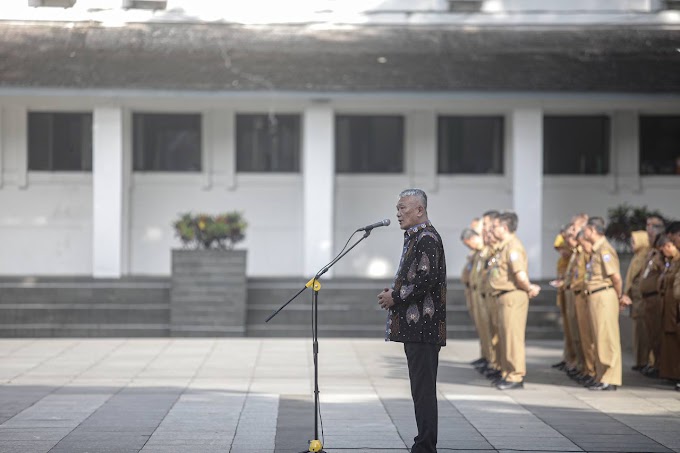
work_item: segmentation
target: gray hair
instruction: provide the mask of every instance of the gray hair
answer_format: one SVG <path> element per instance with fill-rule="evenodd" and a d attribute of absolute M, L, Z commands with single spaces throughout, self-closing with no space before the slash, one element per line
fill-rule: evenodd
<path fill-rule="evenodd" d="M 462 230 L 462 232 L 460 238 L 461 241 L 465 241 L 479 235 L 476 231 L 470 228 L 466 228 Z"/>
<path fill-rule="evenodd" d="M 412 196 L 417 198 L 425 209 L 427 209 L 427 196 L 425 192 L 421 189 L 415 188 L 411 188 L 413 189 L 408 189 L 404 190 L 399 194 L 399 198 L 407 197 Z"/>
<path fill-rule="evenodd" d="M 590 217 L 587 223 L 587 226 L 589 226 L 593 228 L 599 235 L 604 235 L 606 230 L 606 224 L 605 220 L 601 217 Z"/>

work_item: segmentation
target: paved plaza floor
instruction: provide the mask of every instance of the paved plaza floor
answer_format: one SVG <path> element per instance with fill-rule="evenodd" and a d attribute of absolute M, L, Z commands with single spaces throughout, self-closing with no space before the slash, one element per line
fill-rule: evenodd
<path fill-rule="evenodd" d="M 0 452 L 34 453 L 175 452 L 305 452 L 314 427 L 312 396 L 313 370 L 310 340 L 304 339 L 6 339 L 0 340 Z M 476 341 L 451 341 L 441 352 L 439 375 L 439 451 L 510 452 L 526 451 L 575 452 L 680 452 L 680 394 L 664 381 L 648 379 L 630 371 L 630 357 L 626 357 L 624 384 L 617 392 L 591 392 L 572 383 L 564 374 L 549 367 L 560 358 L 560 342 L 531 342 L 527 351 L 529 376 L 524 390 L 498 391 L 467 364 L 479 354 Z M 407 452 L 416 430 L 402 345 L 377 339 L 320 339 L 320 383 L 324 446 L 326 452 Z"/>

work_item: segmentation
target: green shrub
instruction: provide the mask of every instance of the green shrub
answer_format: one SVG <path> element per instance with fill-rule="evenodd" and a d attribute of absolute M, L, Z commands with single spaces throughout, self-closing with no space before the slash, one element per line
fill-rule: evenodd
<path fill-rule="evenodd" d="M 190 213 L 181 214 L 179 219 L 173 223 L 176 235 L 180 240 L 185 248 L 208 249 L 233 249 L 236 244 L 245 238 L 245 230 L 247 225 L 241 213 L 234 211 L 215 215 L 215 216 L 204 214 L 193 215 Z"/>

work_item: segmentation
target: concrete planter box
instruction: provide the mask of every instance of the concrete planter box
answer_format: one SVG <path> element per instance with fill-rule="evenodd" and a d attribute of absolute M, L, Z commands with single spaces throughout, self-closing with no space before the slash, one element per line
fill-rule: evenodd
<path fill-rule="evenodd" d="M 246 250 L 172 250 L 172 272 L 170 294 L 170 336 L 245 336 L 247 284 L 246 277 Z"/>

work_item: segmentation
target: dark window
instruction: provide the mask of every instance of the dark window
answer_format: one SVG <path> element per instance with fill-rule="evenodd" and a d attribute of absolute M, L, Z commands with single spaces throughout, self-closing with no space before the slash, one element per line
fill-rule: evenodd
<path fill-rule="evenodd" d="M 668 175 L 673 174 L 680 175 L 680 116 L 640 116 L 640 175 Z"/>
<path fill-rule="evenodd" d="M 475 117 L 453 116 L 441 116 L 438 120 L 438 173 L 443 174 L 503 174 L 503 117 Z"/>
<path fill-rule="evenodd" d="M 398 173 L 403 172 L 404 150 L 404 122 L 402 116 L 376 116 L 344 115 L 336 117 L 335 143 L 336 151 L 336 172 L 341 173 Z"/>
<path fill-rule="evenodd" d="M 553 175 L 570 175 L 605 174 L 609 173 L 609 147 L 610 125 L 609 118 L 605 116 L 545 116 L 543 121 L 544 133 L 543 145 L 544 167 L 544 174 Z"/>
<path fill-rule="evenodd" d="M 237 172 L 299 172 L 300 140 L 300 115 L 283 115 L 246 114 L 237 116 L 236 124 Z"/>
<path fill-rule="evenodd" d="M 92 171 L 92 113 L 35 112 L 28 112 L 28 169 L 34 171 Z"/>
<path fill-rule="evenodd" d="M 133 143 L 134 171 L 197 172 L 201 171 L 201 114 L 162 114 L 134 113 L 133 118 Z"/>

